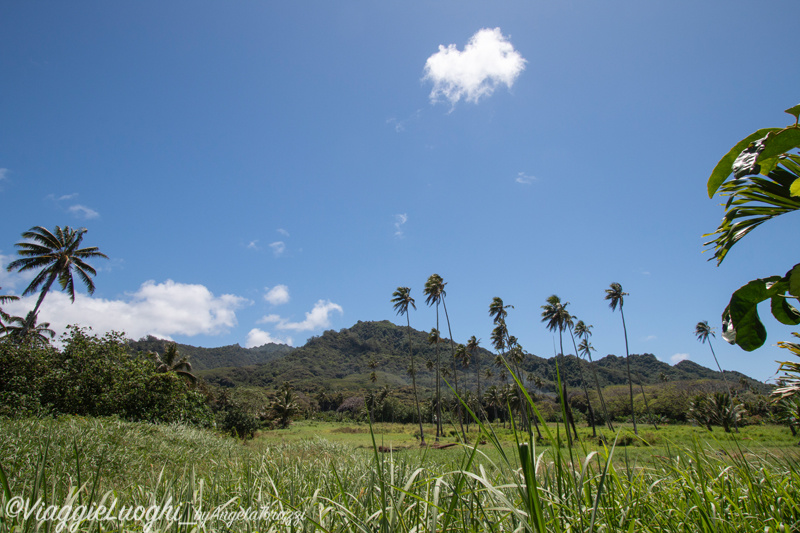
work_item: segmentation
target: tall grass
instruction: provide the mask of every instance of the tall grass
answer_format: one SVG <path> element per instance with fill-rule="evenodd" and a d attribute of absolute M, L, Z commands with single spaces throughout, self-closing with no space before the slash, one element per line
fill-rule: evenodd
<path fill-rule="evenodd" d="M 246 443 L 193 428 L 65 417 L 54 420 L 0 420 L 0 533 L 23 531 L 84 531 L 329 531 L 334 532 L 511 531 L 549 532 L 598 531 L 800 531 L 800 470 L 797 459 L 739 447 L 729 453 L 699 441 L 667 448 L 667 453 L 644 463 L 632 459 L 611 441 L 599 451 L 565 446 L 561 428 L 542 427 L 551 446 L 542 449 L 530 433 L 515 427 L 516 445 L 504 446 L 489 424 L 481 422 L 483 434 L 496 449 L 491 458 L 476 445 L 462 447 L 462 453 L 441 461 L 439 451 L 384 453 L 373 435 L 372 453 L 319 439 L 276 445 Z M 129 511 L 127 521 L 45 520 L 10 515 L 9 503 L 19 497 L 47 505 L 95 508 L 116 502 L 116 509 L 154 506 L 171 511 L 160 516 L 136 516 Z M 248 517 L 223 513 L 239 510 L 256 513 Z"/>

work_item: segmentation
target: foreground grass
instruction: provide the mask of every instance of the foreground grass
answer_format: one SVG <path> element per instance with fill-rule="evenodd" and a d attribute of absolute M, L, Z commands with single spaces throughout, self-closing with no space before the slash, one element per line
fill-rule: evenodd
<path fill-rule="evenodd" d="M 55 420 L 0 420 L 0 532 L 69 530 L 78 531 L 629 531 L 800 531 L 800 469 L 796 454 L 786 448 L 775 454 L 775 445 L 749 447 L 745 440 L 715 442 L 709 439 L 688 438 L 682 446 L 663 440 L 656 453 L 645 447 L 613 447 L 613 435 L 608 448 L 589 443 L 573 448 L 559 447 L 557 429 L 550 428 L 555 446 L 538 447 L 516 442 L 513 432 L 488 433 L 486 446 L 421 451 L 415 446 L 396 453 L 377 453 L 370 433 L 317 425 L 295 427 L 295 435 L 326 429 L 354 442 L 299 437 L 277 432 L 246 443 L 193 428 L 66 417 Z M 39 500 L 68 516 L 19 516 L 13 503 Z M 88 510 L 114 506 L 116 521 L 78 514 L 81 505 Z M 402 432 L 389 427 L 382 437 Z M 129 514 L 118 515 L 128 505 Z"/>

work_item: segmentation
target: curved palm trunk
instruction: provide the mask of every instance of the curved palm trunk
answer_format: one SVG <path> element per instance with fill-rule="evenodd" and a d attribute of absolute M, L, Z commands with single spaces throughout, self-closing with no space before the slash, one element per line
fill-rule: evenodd
<path fill-rule="evenodd" d="M 594 367 L 591 355 L 591 351 L 587 351 L 587 355 L 589 359 L 590 363 L 590 368 L 592 369 L 595 382 L 598 393 L 600 400 L 604 418 L 609 429 L 612 433 L 614 430 L 613 424 L 609 417 L 606 405 L 602 393 L 602 389 L 600 385 L 599 379 L 596 368 Z"/>
<path fill-rule="evenodd" d="M 447 313 L 445 298 L 442 298 L 442 303 L 445 314 L 448 327 L 448 332 L 450 340 L 451 354 L 453 372 L 456 396 L 459 397 L 457 371 L 455 359 L 455 351 L 453 338 L 450 325 L 448 311 Z M 462 433 L 462 437 L 466 442 L 466 438 L 461 413 L 461 405 L 460 401 L 456 401 L 456 415 L 459 421 L 460 428 Z"/>
<path fill-rule="evenodd" d="M 584 391 L 591 425 L 593 433 L 593 437 L 597 436 L 596 430 L 594 413 L 591 404 L 585 379 L 584 378 L 581 366 L 581 360 L 578 356 L 578 352 L 571 326 L 569 329 L 572 342 L 574 347 L 576 360 L 578 367 L 581 384 Z"/>
<path fill-rule="evenodd" d="M 714 359 L 723 377 L 723 381 L 724 381 L 728 390 L 729 396 L 733 403 L 733 397 L 732 390 L 728 382 L 723 369 L 721 367 L 714 351 L 710 338 L 708 338 L 708 342 Z M 737 433 L 739 432 L 738 428 L 738 424 L 735 418 L 733 422 L 735 431 Z"/>
<path fill-rule="evenodd" d="M 571 426 L 574 433 L 575 439 L 578 439 L 578 435 L 568 400 L 568 393 L 566 381 L 566 374 L 562 380 L 562 405 L 565 411 L 567 419 L 565 422 L 567 426 L 568 445 L 572 446 L 572 438 L 569 431 L 569 426 Z M 563 340 L 562 329 L 559 328 L 559 335 L 562 366 L 566 370 L 565 359 L 563 352 Z"/>
<path fill-rule="evenodd" d="M 436 419 L 436 434 L 435 441 L 439 442 L 442 433 L 441 410 L 441 403 L 440 370 L 441 370 L 438 338 L 435 345 L 436 357 Z M 438 301 L 436 302 L 436 326 L 437 332 L 441 330 L 439 328 Z"/>
<path fill-rule="evenodd" d="M 626 350 L 626 361 L 627 375 L 629 383 L 630 403 L 632 413 L 632 417 L 635 435 L 638 435 L 633 397 L 633 389 L 630 366 L 629 355 L 629 351 L 627 333 L 622 303 L 620 306 L 620 312 L 622 319 Z"/>
<path fill-rule="evenodd" d="M 38 311 L 46 295 L 49 291 L 52 285 L 56 278 L 55 273 L 48 277 L 46 284 L 41 288 L 40 295 L 32 312 L 32 317 L 35 319 L 38 315 Z M 23 337 L 30 329 L 30 323 L 26 321 L 22 331 Z"/>
<path fill-rule="evenodd" d="M 409 352 L 411 361 L 412 375 L 412 383 L 419 425 L 421 441 L 421 445 L 425 445 L 425 439 L 418 396 L 416 382 L 416 370 L 411 342 L 411 336 L 410 319 L 407 312 L 406 314 L 407 318 L 407 328 L 409 348 Z"/>

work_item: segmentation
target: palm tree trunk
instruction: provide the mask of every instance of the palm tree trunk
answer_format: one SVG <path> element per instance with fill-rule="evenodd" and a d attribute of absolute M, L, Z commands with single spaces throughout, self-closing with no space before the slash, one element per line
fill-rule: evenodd
<path fill-rule="evenodd" d="M 588 393 L 588 389 L 583 374 L 581 366 L 581 360 L 578 356 L 578 352 L 571 326 L 569 330 L 574 349 L 577 365 L 578 365 L 579 375 L 587 403 L 588 412 L 593 433 L 593 438 L 597 435 L 596 431 L 594 415 Z"/>
<path fill-rule="evenodd" d="M 638 436 L 638 432 L 637 428 L 633 397 L 633 389 L 630 366 L 630 360 L 628 342 L 627 333 L 622 303 L 620 305 L 620 313 L 622 318 L 626 349 L 626 359 L 627 375 L 629 383 L 630 404 L 632 413 L 632 417 L 634 429 L 634 433 Z"/>
<path fill-rule="evenodd" d="M 733 402 L 733 395 L 732 390 L 728 382 L 723 369 L 722 369 L 716 356 L 710 338 L 708 339 L 709 346 L 712 352 L 712 355 L 719 369 L 728 390 L 728 392 L 732 402 Z M 738 423 L 734 418 L 734 428 L 736 433 L 740 432 L 738 431 Z"/>
<path fill-rule="evenodd" d="M 436 429 L 436 436 L 435 441 L 439 442 L 442 433 L 441 410 L 441 398 L 440 375 L 441 366 L 440 365 L 439 344 L 438 339 L 435 346 L 436 354 Z M 436 325 L 437 333 L 439 330 L 438 300 L 436 306 Z"/>
<path fill-rule="evenodd" d="M 457 373 L 455 358 L 455 354 L 454 343 L 449 320 L 449 316 L 447 311 L 445 297 L 442 298 L 442 303 L 445 314 L 448 327 L 448 332 L 450 340 L 451 354 L 453 372 L 454 376 L 455 391 L 457 398 L 459 395 Z M 462 437 L 465 441 L 466 439 L 461 412 L 461 405 L 460 401 L 456 401 L 456 415 L 458 419 L 462 433 Z"/>
<path fill-rule="evenodd" d="M 562 380 L 562 406 L 565 412 L 567 420 L 565 421 L 567 432 L 569 446 L 572 446 L 572 438 L 569 431 L 569 426 L 571 426 L 576 439 L 578 438 L 578 434 L 575 425 L 568 399 L 568 392 L 565 376 Z M 559 327 L 559 335 L 562 365 L 563 368 L 566 368 L 565 363 L 565 359 L 563 353 L 563 340 L 562 329 Z"/>
<path fill-rule="evenodd" d="M 411 336 L 410 319 L 407 312 L 406 314 L 407 318 L 407 327 L 409 350 L 411 362 L 412 376 L 412 383 L 419 425 L 421 441 L 421 445 L 425 445 L 425 439 L 418 396 L 416 382 L 416 371 L 413 352 L 411 344 Z"/>

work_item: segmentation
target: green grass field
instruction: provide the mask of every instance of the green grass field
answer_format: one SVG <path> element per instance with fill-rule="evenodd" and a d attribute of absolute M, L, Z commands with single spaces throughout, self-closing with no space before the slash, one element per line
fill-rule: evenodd
<path fill-rule="evenodd" d="M 581 427 L 581 442 L 572 448 L 518 445 L 511 430 L 484 431 L 485 443 L 476 447 L 420 448 L 411 426 L 376 424 L 374 444 L 393 448 L 391 453 L 376 452 L 368 424 L 297 422 L 290 429 L 263 432 L 244 442 L 206 430 L 173 425 L 154 425 L 107 419 L 64 417 L 42 420 L 0 420 L 0 504 L 0 533 L 23 531 L 563 531 L 797 531 L 800 527 L 800 455 L 788 429 L 771 426 L 743 427 L 739 436 L 687 426 L 640 430 L 642 438 L 653 441 L 651 447 L 635 439 L 628 446 L 604 447 L 584 436 L 592 430 Z M 113 504 L 115 512 L 128 511 L 112 520 L 77 512 Z M 55 505 L 50 514 L 20 514 L 19 505 L 41 501 L 39 511 Z M 479 438 L 473 425 L 468 439 L 474 444 Z M 449 430 L 442 444 L 458 442 Z M 623 427 L 618 440 L 623 441 L 629 430 Z M 554 425 L 546 429 L 556 442 Z"/>

